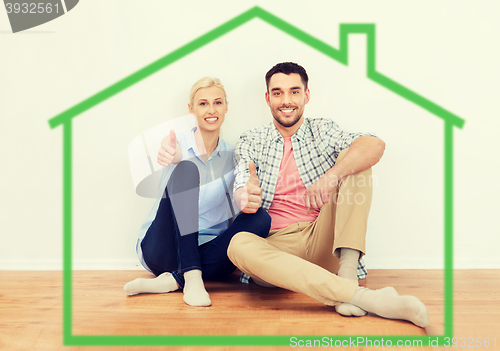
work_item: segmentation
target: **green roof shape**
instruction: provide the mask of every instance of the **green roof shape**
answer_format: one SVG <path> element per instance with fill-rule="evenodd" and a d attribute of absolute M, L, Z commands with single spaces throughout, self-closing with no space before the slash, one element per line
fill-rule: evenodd
<path fill-rule="evenodd" d="M 366 34 L 367 50 L 367 77 L 387 89 L 419 106 L 440 118 L 451 123 L 458 128 L 463 128 L 464 120 L 458 116 L 382 74 L 376 70 L 375 49 L 375 24 L 340 24 L 340 47 L 337 49 L 314 37 L 257 6 L 239 15 L 159 59 L 88 98 L 50 119 L 49 123 L 50 127 L 54 128 L 73 118 L 164 68 L 255 18 L 258 18 L 342 64 L 348 65 L 349 34 Z"/>
<path fill-rule="evenodd" d="M 463 128 L 465 120 L 382 74 L 376 70 L 376 49 L 375 24 L 340 24 L 340 34 L 339 49 L 333 47 L 257 6 L 248 10 L 137 71 L 55 116 L 48 121 L 51 129 L 63 125 L 63 345 L 85 346 L 142 346 L 146 345 L 193 346 L 209 345 L 216 346 L 290 346 L 289 336 L 281 335 L 92 335 L 74 335 L 72 323 L 73 309 L 72 240 L 72 203 L 73 199 L 72 160 L 72 120 L 77 116 L 195 51 L 255 18 L 260 19 L 325 55 L 344 65 L 348 65 L 348 34 L 366 34 L 367 78 L 433 114 L 444 121 L 443 178 L 444 202 L 444 334 L 436 337 L 439 346 L 447 345 L 453 334 L 453 186 L 454 179 L 453 166 L 453 135 L 454 127 Z M 429 336 L 415 335 L 411 336 L 371 335 L 362 337 L 373 342 L 389 341 L 420 342 L 420 346 L 427 345 L 430 341 Z M 336 342 L 349 342 L 350 335 L 333 336 Z"/>

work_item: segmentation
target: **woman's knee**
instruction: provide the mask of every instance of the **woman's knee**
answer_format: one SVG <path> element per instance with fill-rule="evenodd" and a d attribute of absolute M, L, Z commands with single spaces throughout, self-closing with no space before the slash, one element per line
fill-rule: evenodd
<path fill-rule="evenodd" d="M 262 233 L 261 237 L 267 237 L 271 227 L 271 218 L 267 211 L 261 207 L 260 207 L 256 213 L 254 215 L 256 216 L 255 221 L 255 222 L 259 227 L 261 233 Z"/>
<path fill-rule="evenodd" d="M 244 231 L 250 232 L 257 235 L 261 237 L 267 237 L 271 226 L 271 218 L 265 209 L 264 210 L 261 206 L 255 213 L 251 214 L 244 213 L 240 213 L 239 218 L 237 218 L 238 223 Z"/>
<path fill-rule="evenodd" d="M 188 160 L 184 160 L 177 164 L 170 177 L 167 187 L 170 193 L 177 193 L 182 192 L 199 187 L 200 182 L 200 178 L 198 168 L 194 163 Z"/>

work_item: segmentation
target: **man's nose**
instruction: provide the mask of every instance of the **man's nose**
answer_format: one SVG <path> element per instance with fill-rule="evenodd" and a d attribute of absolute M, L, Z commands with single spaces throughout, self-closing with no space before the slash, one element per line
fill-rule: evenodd
<path fill-rule="evenodd" d="M 282 96 L 282 104 L 285 105 L 289 105 L 291 102 L 291 96 L 289 94 L 285 93 Z"/>

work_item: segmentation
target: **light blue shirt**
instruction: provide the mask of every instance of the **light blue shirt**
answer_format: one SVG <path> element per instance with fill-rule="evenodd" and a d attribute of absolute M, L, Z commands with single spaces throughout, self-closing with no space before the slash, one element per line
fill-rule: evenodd
<path fill-rule="evenodd" d="M 199 228 L 198 244 L 201 245 L 213 239 L 227 229 L 229 225 L 229 219 L 233 217 L 236 210 L 232 197 L 232 184 L 234 180 L 233 154 L 234 148 L 219 137 L 218 146 L 205 163 L 202 159 L 195 140 L 194 134 L 196 126 L 188 134 L 177 133 L 177 137 L 182 153 L 182 160 L 188 160 L 194 163 L 198 168 L 200 177 L 199 200 L 199 216 L 198 220 Z M 142 254 L 141 243 L 156 216 L 164 190 L 176 165 L 172 164 L 164 169 L 160 178 L 157 199 L 147 218 L 140 229 L 140 236 L 137 242 L 136 249 L 139 260 L 144 267 L 150 271 L 145 262 Z"/>

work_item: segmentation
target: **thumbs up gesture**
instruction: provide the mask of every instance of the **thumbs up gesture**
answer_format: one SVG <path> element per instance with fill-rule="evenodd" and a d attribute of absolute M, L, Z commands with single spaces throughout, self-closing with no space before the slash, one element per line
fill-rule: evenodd
<path fill-rule="evenodd" d="M 261 195 L 262 191 L 258 177 L 256 167 L 254 162 L 249 162 L 249 166 L 250 178 L 247 182 L 244 188 L 246 188 L 246 199 L 244 195 L 242 200 L 246 200 L 246 205 L 244 207 L 241 212 L 248 213 L 255 213 L 259 208 L 262 200 Z"/>
<path fill-rule="evenodd" d="M 157 158 L 157 162 L 161 165 L 165 167 L 169 166 L 171 164 L 175 164 L 179 163 L 182 158 L 182 152 L 179 145 L 178 146 L 176 135 L 174 130 L 170 130 L 170 134 L 163 139 L 161 145 Z"/>

